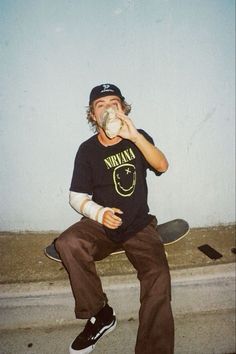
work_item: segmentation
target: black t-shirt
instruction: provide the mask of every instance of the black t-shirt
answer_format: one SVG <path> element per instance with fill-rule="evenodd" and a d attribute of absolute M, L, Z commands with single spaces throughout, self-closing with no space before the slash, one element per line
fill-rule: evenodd
<path fill-rule="evenodd" d="M 105 147 L 99 142 L 97 134 L 80 145 L 75 160 L 73 175 L 70 190 L 76 192 L 92 195 L 92 200 L 104 207 L 114 207 L 122 210 L 124 214 L 118 216 L 122 218 L 122 224 L 118 229 L 114 230 L 104 227 L 107 236 L 116 242 L 122 242 L 126 240 L 142 229 L 152 220 L 153 216 L 149 214 L 149 208 L 147 202 L 147 193 L 146 172 L 147 168 L 152 170 L 158 175 L 162 174 L 152 169 L 138 148 L 130 140 L 124 139 L 112 146 Z M 149 141 L 153 143 L 152 138 L 142 130 L 138 131 Z"/>

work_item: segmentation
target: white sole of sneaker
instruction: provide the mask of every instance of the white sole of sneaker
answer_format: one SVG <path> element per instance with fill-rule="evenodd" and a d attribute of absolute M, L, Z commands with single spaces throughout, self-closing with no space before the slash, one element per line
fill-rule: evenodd
<path fill-rule="evenodd" d="M 105 331 L 97 341 L 96 343 L 86 348 L 79 350 L 75 350 L 71 347 L 72 343 L 71 344 L 69 348 L 69 353 L 72 354 L 88 354 L 92 352 L 95 348 L 96 344 L 106 335 L 113 331 L 116 327 L 117 323 L 117 318 L 115 322 L 110 328 L 108 326 L 108 330 Z M 106 329 L 106 327 L 103 328 Z"/>

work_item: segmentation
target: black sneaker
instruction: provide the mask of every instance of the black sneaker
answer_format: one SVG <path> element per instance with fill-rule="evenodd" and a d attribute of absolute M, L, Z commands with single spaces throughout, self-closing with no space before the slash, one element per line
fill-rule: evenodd
<path fill-rule="evenodd" d="M 116 326 L 117 322 L 115 314 L 112 308 L 106 304 L 104 308 L 95 316 L 89 319 L 86 324 L 84 330 L 77 336 L 73 342 L 70 347 L 70 354 L 87 354 L 93 351 L 97 342 L 105 335 L 114 330 Z"/>

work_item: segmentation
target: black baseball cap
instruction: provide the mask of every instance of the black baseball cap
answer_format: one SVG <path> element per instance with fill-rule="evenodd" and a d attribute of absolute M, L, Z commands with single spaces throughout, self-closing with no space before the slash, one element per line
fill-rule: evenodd
<path fill-rule="evenodd" d="M 93 88 L 91 91 L 89 99 L 89 104 L 91 105 L 96 99 L 107 96 L 112 95 L 119 97 L 123 102 L 125 99 L 122 95 L 120 89 L 116 86 L 114 84 L 110 84 L 106 83 L 108 84 L 102 84 Z"/>

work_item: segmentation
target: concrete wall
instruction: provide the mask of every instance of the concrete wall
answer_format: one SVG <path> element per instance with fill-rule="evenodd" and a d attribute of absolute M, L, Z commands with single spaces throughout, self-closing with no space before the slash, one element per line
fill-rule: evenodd
<path fill-rule="evenodd" d="M 168 173 L 159 178 L 149 174 L 150 206 L 161 222 L 176 217 L 184 217 L 194 226 L 209 226 L 221 223 L 232 223 L 235 219 L 234 199 L 235 195 L 234 124 L 234 60 L 235 2 L 231 0 L 136 0 L 50 0 L 0 0 L 0 41 L 1 55 L 0 132 L 1 136 L 0 157 L 1 164 L 0 173 L 0 216 L 1 230 L 35 230 L 39 231 L 62 230 L 78 219 L 78 215 L 68 206 L 68 192 L 75 154 L 80 143 L 91 135 L 85 119 L 85 109 L 91 87 L 99 83 L 112 82 L 120 86 L 127 99 L 133 106 L 132 116 L 137 126 L 146 129 L 169 158 L 170 166 Z"/>

